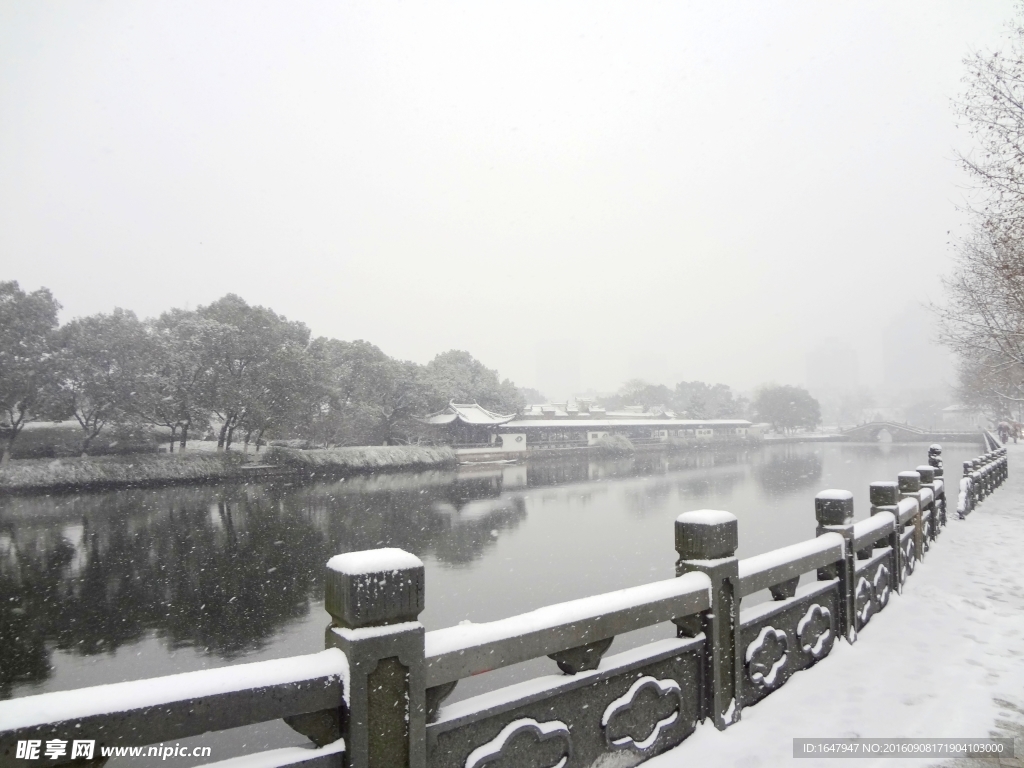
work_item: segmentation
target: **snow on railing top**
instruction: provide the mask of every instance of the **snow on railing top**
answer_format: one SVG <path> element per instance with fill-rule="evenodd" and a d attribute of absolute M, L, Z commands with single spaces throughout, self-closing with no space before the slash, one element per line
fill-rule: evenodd
<path fill-rule="evenodd" d="M 346 553 L 334 556 L 326 563 L 329 570 L 349 575 L 359 575 L 382 572 L 388 572 L 413 568 L 423 567 L 422 561 L 414 555 L 398 548 L 383 548 L 372 550 Z"/>
<path fill-rule="evenodd" d="M 859 550 L 866 544 L 870 544 L 894 530 L 896 522 L 893 514 L 886 511 L 881 511 L 867 519 L 854 524 L 853 536 L 854 548 Z"/>
<path fill-rule="evenodd" d="M 852 492 L 846 490 L 836 489 L 827 489 L 820 492 L 816 495 L 816 499 L 831 500 L 852 500 L 853 496 Z"/>
<path fill-rule="evenodd" d="M 735 515 L 726 511 L 705 509 L 686 512 L 680 515 L 677 519 L 687 522 L 698 523 L 706 525 L 717 525 L 732 522 L 737 520 Z"/>
<path fill-rule="evenodd" d="M 843 558 L 845 551 L 845 540 L 840 533 L 825 533 L 815 538 L 739 561 L 740 596 L 746 596 L 770 587 L 806 572 L 832 563 Z"/>
<path fill-rule="evenodd" d="M 918 513 L 919 509 L 919 503 L 917 498 L 911 497 L 899 500 L 897 507 L 897 515 L 901 523 L 905 523 Z"/>
<path fill-rule="evenodd" d="M 439 685 L 486 671 L 578 647 L 627 632 L 707 610 L 711 604 L 711 580 L 705 573 L 693 572 L 680 577 L 545 607 L 517 616 L 480 624 L 467 623 L 426 633 L 425 648 L 428 687 Z"/>
<path fill-rule="evenodd" d="M 66 691 L 58 691 L 4 701 L 0 701 L 0 730 L 12 730 L 100 715 L 124 712 L 189 700 L 258 688 L 296 683 L 325 678 L 337 678 L 346 684 L 350 669 L 345 655 L 340 649 L 329 649 L 313 654 L 190 672 L 155 678 L 102 685 Z"/>
<path fill-rule="evenodd" d="M 596 618 L 612 613 L 704 591 L 710 604 L 710 580 L 706 574 L 694 572 L 680 577 L 543 607 L 517 616 L 485 623 L 467 623 L 426 633 L 426 656 L 430 657 L 455 652 L 497 640 L 514 638 L 529 633 L 556 628 Z"/>

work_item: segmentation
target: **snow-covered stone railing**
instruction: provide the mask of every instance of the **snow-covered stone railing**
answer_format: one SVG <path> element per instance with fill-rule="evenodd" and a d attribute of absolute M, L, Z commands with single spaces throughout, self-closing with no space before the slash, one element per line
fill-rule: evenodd
<path fill-rule="evenodd" d="M 963 476 L 960 481 L 957 508 L 958 516 L 962 519 L 971 513 L 975 507 L 1005 481 L 1008 475 L 1008 465 L 1005 447 L 999 447 L 971 461 L 965 461 L 963 465 Z"/>
<path fill-rule="evenodd" d="M 444 685 L 449 694 L 460 679 L 535 658 L 551 657 L 567 675 L 596 668 L 615 635 L 701 612 L 710 608 L 710 581 L 703 573 L 686 576 L 551 606 L 507 619 L 481 624 L 470 623 L 427 633 L 425 647 L 429 715 L 442 701 L 430 693 Z"/>
<path fill-rule="evenodd" d="M 816 538 L 742 560 L 737 559 L 738 520 L 729 512 L 706 510 L 683 513 L 675 522 L 676 578 L 551 606 L 506 619 L 427 632 L 418 620 L 425 603 L 424 566 L 416 556 L 395 548 L 342 554 L 327 563 L 325 606 L 332 619 L 326 635 L 328 650 L 308 656 L 0 702 L 0 765 L 21 765 L 13 758 L 16 740 L 97 736 L 103 745 L 143 745 L 281 717 L 320 748 L 290 748 L 258 756 L 264 766 L 299 764 L 360 768 L 475 768 L 532 765 L 566 768 L 637 764 L 681 743 L 706 719 L 722 730 L 739 720 L 742 711 L 779 689 L 793 675 L 827 657 L 839 637 L 851 644 L 902 587 L 947 522 L 940 446 L 931 446 L 928 464 L 870 487 L 871 517 L 854 524 L 853 494 L 844 490 L 825 490 L 815 497 Z M 450 704 L 444 702 L 463 678 L 529 660 L 547 658 L 562 671 Z M 994 490 L 1006 476 L 1005 452 L 997 451 L 971 463 L 968 491 L 972 504 Z M 676 637 L 607 657 L 615 636 L 668 621 L 675 625 Z"/>
<path fill-rule="evenodd" d="M 309 655 L 240 665 L 0 701 L 0 766 L 24 766 L 32 763 L 17 757 L 17 741 L 37 740 L 42 745 L 59 739 L 65 748 L 63 758 L 45 759 L 47 765 L 70 762 L 71 746 L 76 739 L 95 740 L 94 755 L 99 766 L 100 747 L 138 746 L 165 743 L 220 730 L 283 718 L 322 747 L 317 749 L 287 748 L 261 754 L 267 765 L 339 765 L 344 748 L 336 715 L 333 723 L 319 723 L 323 711 L 341 711 L 348 663 L 342 651 L 331 649 Z"/>

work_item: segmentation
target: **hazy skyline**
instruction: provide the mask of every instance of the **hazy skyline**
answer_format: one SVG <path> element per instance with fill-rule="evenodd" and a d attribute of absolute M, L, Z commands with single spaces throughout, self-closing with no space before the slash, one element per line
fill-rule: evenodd
<path fill-rule="evenodd" d="M 971 147 L 949 104 L 961 87 L 963 55 L 1002 45 L 1013 2 L 532 4 L 370 3 L 69 3 L 0 1 L 0 279 L 17 279 L 27 291 L 46 285 L 64 305 L 63 319 L 124 307 L 149 317 L 174 306 L 197 306 L 231 291 L 309 325 L 315 335 L 368 339 L 393 356 L 424 362 L 446 349 L 465 349 L 521 386 L 538 386 L 538 355 L 559 339 L 576 350 L 581 386 L 612 390 L 627 378 L 721 381 L 745 390 L 765 381 L 803 383 L 806 352 L 835 337 L 858 351 L 862 383 L 884 375 L 883 333 L 912 303 L 940 298 L 939 277 L 950 266 L 949 235 L 962 225 L 967 180 L 953 161 L 954 149 Z"/>

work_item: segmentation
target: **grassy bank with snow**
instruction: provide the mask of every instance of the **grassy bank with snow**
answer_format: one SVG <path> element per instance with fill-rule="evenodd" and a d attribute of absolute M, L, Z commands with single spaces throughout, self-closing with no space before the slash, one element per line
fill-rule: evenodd
<path fill-rule="evenodd" d="M 178 454 L 137 454 L 125 456 L 93 456 L 72 458 L 15 460 L 0 469 L 0 492 L 21 492 L 109 487 L 126 487 L 175 483 L 204 482 L 238 477 L 246 457 L 236 453 L 214 453 L 197 451 Z"/>
<path fill-rule="evenodd" d="M 290 468 L 301 473 L 321 476 L 454 467 L 458 462 L 455 452 L 449 447 L 417 446 L 372 446 L 301 450 L 273 446 L 265 450 L 261 460 L 267 463 Z"/>
<path fill-rule="evenodd" d="M 249 472 L 242 468 L 256 457 L 235 451 L 221 452 L 190 450 L 184 453 L 168 454 L 135 454 L 123 456 L 95 456 L 68 458 L 15 460 L 0 469 L 0 493 L 14 493 L 210 482 L 242 478 L 259 479 L 263 476 L 256 467 Z M 301 450 L 272 446 L 259 454 L 258 463 L 274 465 L 299 477 L 321 477 L 454 467 L 458 463 L 454 450 L 446 447 L 389 446 L 370 446 L 312 450 Z"/>

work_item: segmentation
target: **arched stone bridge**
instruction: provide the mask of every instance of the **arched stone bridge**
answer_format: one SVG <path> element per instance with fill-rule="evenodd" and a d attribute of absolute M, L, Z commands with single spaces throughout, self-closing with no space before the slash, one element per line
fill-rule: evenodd
<path fill-rule="evenodd" d="M 898 443 L 939 442 L 985 442 L 981 430 L 973 431 L 948 431 L 940 432 L 927 430 L 907 424 L 884 421 L 877 421 L 840 431 L 849 441 L 868 442 L 876 442 L 881 440 L 883 432 L 888 433 L 892 441 Z"/>

